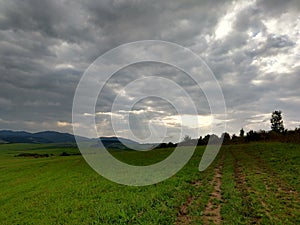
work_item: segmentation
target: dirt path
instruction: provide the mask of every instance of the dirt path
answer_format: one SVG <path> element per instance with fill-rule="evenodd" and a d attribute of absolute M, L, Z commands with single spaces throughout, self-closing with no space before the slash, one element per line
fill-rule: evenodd
<path fill-rule="evenodd" d="M 187 210 L 189 206 L 193 203 L 194 199 L 194 197 L 189 197 L 185 203 L 180 207 L 180 210 L 178 214 L 177 219 L 176 225 L 182 225 L 189 224 L 191 222 L 191 218 L 188 214 L 188 210 Z"/>
<path fill-rule="evenodd" d="M 204 224 L 222 224 L 222 217 L 220 212 L 222 199 L 221 189 L 222 181 L 222 174 L 224 155 L 223 155 L 221 159 L 221 161 L 218 166 L 214 171 L 214 175 L 211 181 L 210 180 L 210 185 L 213 186 L 213 190 L 210 194 L 210 198 L 203 212 L 202 220 Z M 192 219 L 190 215 L 189 216 L 188 208 L 198 199 L 193 196 L 190 196 L 186 201 L 180 208 L 177 218 L 176 225 L 183 225 L 190 224 L 192 223 Z M 194 181 L 190 183 L 196 188 L 202 186 L 201 181 Z"/>
<path fill-rule="evenodd" d="M 190 224 L 191 220 L 192 220 L 190 216 L 188 214 L 188 208 L 191 206 L 195 199 L 195 197 L 191 196 L 186 200 L 186 201 L 180 208 L 177 218 L 176 225 L 183 225 Z M 191 185 L 197 187 L 201 186 L 201 181 L 197 180 L 191 182 Z"/>
<path fill-rule="evenodd" d="M 215 169 L 215 174 L 210 184 L 214 186 L 213 192 L 209 195 L 211 196 L 209 201 L 205 208 L 203 216 L 203 220 L 204 224 L 210 224 L 212 223 L 217 224 L 221 224 L 222 223 L 222 219 L 220 211 L 221 207 L 222 197 L 221 193 L 222 177 L 222 173 L 223 163 L 221 162 L 219 166 Z M 223 162 L 223 157 L 222 160 Z"/>

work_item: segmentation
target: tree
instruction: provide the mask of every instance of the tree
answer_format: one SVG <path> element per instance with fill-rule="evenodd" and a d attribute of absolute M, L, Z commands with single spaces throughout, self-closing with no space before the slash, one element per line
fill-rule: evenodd
<path fill-rule="evenodd" d="M 240 137 L 244 137 L 245 131 L 244 133 L 243 127 L 240 131 Z"/>
<path fill-rule="evenodd" d="M 192 144 L 192 139 L 189 135 L 185 135 L 181 143 L 179 144 L 182 146 L 187 146 Z"/>
<path fill-rule="evenodd" d="M 210 144 L 221 144 L 220 141 L 219 137 L 217 135 L 213 134 L 209 136 L 209 140 Z"/>
<path fill-rule="evenodd" d="M 258 133 L 255 131 L 251 130 L 247 133 L 246 138 L 248 141 L 259 141 L 260 140 L 260 136 L 259 133 Z"/>
<path fill-rule="evenodd" d="M 193 139 L 188 135 L 185 135 L 184 140 L 183 138 L 183 142 L 189 142 Z"/>
<path fill-rule="evenodd" d="M 221 139 L 222 139 L 224 144 L 226 144 L 230 143 L 231 137 L 230 139 L 230 135 L 226 132 L 222 134 Z"/>
<path fill-rule="evenodd" d="M 235 134 L 233 134 L 231 140 L 233 141 L 230 143 L 234 143 L 234 144 L 238 143 L 239 139 L 239 137 Z"/>
<path fill-rule="evenodd" d="M 283 112 L 280 111 L 274 111 L 273 113 L 272 111 L 272 116 L 270 120 L 271 123 L 271 127 L 272 131 L 276 132 L 277 133 L 282 133 L 284 132 L 284 128 L 283 121 L 281 113 Z"/>
<path fill-rule="evenodd" d="M 200 136 L 197 143 L 198 147 L 200 145 L 204 145 L 202 136 Z"/>

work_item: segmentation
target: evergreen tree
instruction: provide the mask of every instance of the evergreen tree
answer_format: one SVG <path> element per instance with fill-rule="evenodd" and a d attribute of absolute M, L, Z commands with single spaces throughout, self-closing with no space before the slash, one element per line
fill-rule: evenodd
<path fill-rule="evenodd" d="M 284 132 L 284 128 L 283 121 L 281 113 L 281 111 L 274 111 L 272 114 L 271 121 L 270 119 L 271 125 L 272 132 L 273 131 L 277 133 L 280 133 Z"/>
<path fill-rule="evenodd" d="M 245 131 L 244 133 L 243 127 L 240 131 L 240 137 L 244 137 Z"/>

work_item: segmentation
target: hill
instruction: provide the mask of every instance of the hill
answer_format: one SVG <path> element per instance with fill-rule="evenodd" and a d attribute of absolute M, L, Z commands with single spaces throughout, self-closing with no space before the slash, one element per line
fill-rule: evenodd
<path fill-rule="evenodd" d="M 45 131 L 41 132 L 33 133 L 22 131 L 1 130 L 3 131 L 0 131 L 0 142 L 3 143 L 75 143 L 75 139 L 74 135 L 67 133 L 62 133 L 54 131 Z M 83 137 L 79 137 L 78 136 L 79 140 L 85 141 L 87 141 L 90 139 Z"/>
<path fill-rule="evenodd" d="M 23 143 L 38 144 L 61 143 L 76 143 L 74 135 L 67 133 L 62 133 L 54 131 L 46 131 L 34 133 L 23 131 L 0 130 L 0 143 Z M 141 144 L 132 140 L 120 137 L 100 137 L 99 139 L 106 148 L 122 150 L 131 149 L 144 150 L 149 149 L 152 145 Z M 97 139 L 91 139 L 83 137 L 78 136 L 76 141 L 91 142 L 94 146 L 96 142 L 97 143 Z M 98 144 L 96 145 L 102 146 Z"/>

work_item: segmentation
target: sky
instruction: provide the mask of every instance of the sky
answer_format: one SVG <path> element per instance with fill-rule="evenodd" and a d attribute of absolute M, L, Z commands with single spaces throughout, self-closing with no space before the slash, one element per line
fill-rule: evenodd
<path fill-rule="evenodd" d="M 204 94 L 184 72 L 170 65 L 148 62 L 131 65 L 117 72 L 104 86 L 103 91 L 97 102 L 95 114 L 99 136 L 110 136 L 137 137 L 148 142 L 157 141 L 157 137 L 147 139 L 151 130 L 149 123 L 165 134 L 163 141 L 178 141 L 181 124 L 178 112 L 172 103 L 157 97 L 150 96 L 134 104 L 129 111 L 126 107 L 134 94 L 138 94 L 149 88 L 173 97 L 174 101 L 184 109 L 185 133 L 193 137 L 209 133 L 212 122 L 221 123 L 225 121 L 227 125 L 226 132 L 238 134 L 242 127 L 245 131 L 262 129 L 269 130 L 271 111 L 282 110 L 285 128 L 292 129 L 300 125 L 300 0 L 261 0 L 243 1 L 191 0 L 182 1 L 134 0 L 53 0 L 49 1 L 37 0 L 0 0 L 0 129 L 23 130 L 34 132 L 46 130 L 52 130 L 72 133 L 72 104 L 76 88 L 85 71 L 99 56 L 112 49 L 129 42 L 144 40 L 160 40 L 174 43 L 189 49 L 203 59 L 218 81 L 225 99 L 227 115 L 212 116 L 209 111 L 210 107 Z M 153 76 L 161 77 L 171 80 L 180 86 L 193 98 L 198 114 L 189 113 L 190 106 L 177 89 L 160 86 L 153 80 L 141 79 Z M 132 118 L 129 123 L 131 134 L 128 133 L 128 128 L 123 124 L 126 112 Z M 120 96 L 116 111 L 111 110 L 116 96 Z M 116 119 L 118 126 L 113 132 L 111 117 Z M 135 83 L 125 90 L 124 87 L 139 78 Z M 160 54 L 164 54 L 164 49 L 159 49 Z M 86 112 L 85 116 L 93 116 Z"/>

